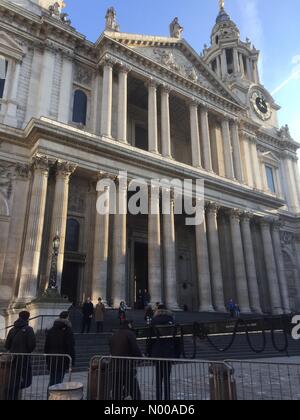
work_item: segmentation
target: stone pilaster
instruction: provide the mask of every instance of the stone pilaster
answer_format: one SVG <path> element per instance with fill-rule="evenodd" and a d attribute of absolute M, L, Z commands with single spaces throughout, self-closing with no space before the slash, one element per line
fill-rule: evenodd
<path fill-rule="evenodd" d="M 276 260 L 278 277 L 282 303 L 283 307 L 284 313 L 289 314 L 291 311 L 289 299 L 288 287 L 283 256 L 280 236 L 280 232 L 281 222 L 277 221 L 273 223 L 273 224 L 271 229 L 274 249 L 275 258 Z"/>
<path fill-rule="evenodd" d="M 158 127 L 157 104 L 157 89 L 158 85 L 156 81 L 150 80 L 148 84 L 148 126 L 149 148 L 149 152 L 157 154 L 158 152 Z"/>
<path fill-rule="evenodd" d="M 162 148 L 162 156 L 168 158 L 172 158 L 171 132 L 170 121 L 170 106 L 169 101 L 171 89 L 169 86 L 163 86 L 161 90 L 161 126 Z"/>
<path fill-rule="evenodd" d="M 177 284 L 176 261 L 176 246 L 175 231 L 174 208 L 174 203 L 172 198 L 169 203 L 164 202 L 163 205 L 163 223 L 164 245 L 164 257 L 165 279 L 165 302 L 167 306 L 170 310 L 178 310 Z"/>
<path fill-rule="evenodd" d="M 12 125 L 16 126 L 17 122 L 17 100 L 18 86 L 20 78 L 20 75 L 21 63 L 17 61 L 15 63 L 14 61 L 12 80 L 12 85 L 10 91 L 10 96 L 8 99 L 6 114 L 4 120 L 4 124 L 8 125 Z"/>
<path fill-rule="evenodd" d="M 121 177 L 118 181 L 118 193 L 117 197 L 119 200 L 119 207 L 114 217 L 113 244 L 113 261 L 112 284 L 112 305 L 114 308 L 118 308 L 121 301 L 126 301 L 126 286 L 127 282 L 126 273 L 127 245 L 127 182 Z"/>
<path fill-rule="evenodd" d="M 201 168 L 202 166 L 201 159 L 201 155 L 200 136 L 199 131 L 198 108 L 198 103 L 194 101 L 193 101 L 189 104 L 190 114 L 190 121 L 191 135 L 192 157 L 192 162 L 193 166 L 197 168 Z"/>
<path fill-rule="evenodd" d="M 274 315 L 282 314 L 283 312 L 281 301 L 280 291 L 278 278 L 277 273 L 275 256 L 273 246 L 270 227 L 271 221 L 268 219 L 263 219 L 260 221 L 262 236 L 263 243 L 265 262 L 267 271 L 267 275 L 271 305 L 271 310 Z"/>
<path fill-rule="evenodd" d="M 230 179 L 234 179 L 233 159 L 232 152 L 231 140 L 230 131 L 229 119 L 228 118 L 224 118 L 221 123 L 222 131 L 222 135 L 224 147 L 224 153 L 225 169 L 226 177 Z"/>
<path fill-rule="evenodd" d="M 162 302 L 162 271 L 161 248 L 161 242 L 160 201 L 160 188 L 153 186 L 150 188 L 148 224 L 148 257 L 149 277 L 149 291 L 152 304 L 158 302 Z"/>
<path fill-rule="evenodd" d="M 58 116 L 59 121 L 63 123 L 68 124 L 70 119 L 71 109 L 72 88 L 73 84 L 73 63 L 71 59 L 67 56 L 63 56 L 62 73 L 60 87 L 59 109 Z"/>
<path fill-rule="evenodd" d="M 55 56 L 50 49 L 46 48 L 44 52 L 43 59 L 41 74 L 40 82 L 39 99 L 38 115 L 41 117 L 46 117 L 50 116 L 50 111 L 52 92 L 53 81 L 53 77 L 55 65 Z"/>
<path fill-rule="evenodd" d="M 101 121 L 101 135 L 107 137 L 112 137 L 112 105 L 113 83 L 113 67 L 115 63 L 109 56 L 105 56 L 102 61 L 103 67 L 103 83 L 102 98 Z"/>
<path fill-rule="evenodd" d="M 123 143 L 127 143 L 127 119 L 128 97 L 128 74 L 132 69 L 128 66 L 122 64 L 119 68 L 119 75 L 118 98 L 118 141 Z"/>
<path fill-rule="evenodd" d="M 203 149 L 204 166 L 206 170 L 212 172 L 212 158 L 211 151 L 210 134 L 209 125 L 208 114 L 208 110 L 205 106 L 201 106 L 200 112 L 201 126 L 201 137 Z"/>
<path fill-rule="evenodd" d="M 259 157 L 258 159 L 257 141 L 255 137 L 251 137 L 249 138 L 250 142 L 250 147 L 252 164 L 253 172 L 253 177 L 254 187 L 258 190 L 262 190 L 262 183 L 260 166 Z"/>
<path fill-rule="evenodd" d="M 33 181 L 27 222 L 23 257 L 22 261 L 18 294 L 18 300 L 25 303 L 29 302 L 36 298 L 37 294 L 38 280 L 38 276 L 40 260 L 44 222 L 46 199 L 48 179 L 49 164 L 47 156 L 36 155 L 33 159 Z"/>
<path fill-rule="evenodd" d="M 247 213 L 244 213 L 241 218 L 241 228 L 246 269 L 248 281 L 249 296 L 250 302 L 250 306 L 253 312 L 261 314 L 262 312 L 260 300 L 260 295 L 257 276 L 255 259 L 254 252 L 252 235 L 250 225 L 251 215 Z"/>
<path fill-rule="evenodd" d="M 238 303 L 242 313 L 251 313 L 250 307 L 249 294 L 247 280 L 247 276 L 246 272 L 242 238 L 241 234 L 240 221 L 240 211 L 233 209 L 228 212 L 229 214 L 231 232 L 233 252 L 234 262 L 234 266 L 236 283 L 236 287 L 238 299 Z"/>
<path fill-rule="evenodd" d="M 207 228 L 205 216 L 205 210 L 204 212 L 203 223 L 195 226 L 196 236 L 196 250 L 197 256 L 198 278 L 199 307 L 199 312 L 213 312 L 214 310 L 213 305 L 212 292 L 210 270 L 207 237 Z"/>
<path fill-rule="evenodd" d="M 50 274 L 51 263 L 53 252 L 53 245 L 52 247 L 53 239 L 57 234 L 60 239 L 60 246 L 57 261 L 57 289 L 60 294 L 61 288 L 61 283 L 64 261 L 64 256 L 67 221 L 68 203 L 69 195 L 69 185 L 70 177 L 76 169 L 76 165 L 68 162 L 58 161 L 55 168 L 56 172 L 56 179 L 53 203 L 51 226 L 49 241 L 47 271 L 47 279 Z"/>
<path fill-rule="evenodd" d="M 209 203 L 207 206 L 207 219 L 208 239 L 209 251 L 211 274 L 212 287 L 213 301 L 216 311 L 221 312 L 226 312 L 225 303 L 223 281 L 220 252 L 220 248 L 218 232 L 217 214 L 219 209 L 218 205 L 214 203 Z"/>

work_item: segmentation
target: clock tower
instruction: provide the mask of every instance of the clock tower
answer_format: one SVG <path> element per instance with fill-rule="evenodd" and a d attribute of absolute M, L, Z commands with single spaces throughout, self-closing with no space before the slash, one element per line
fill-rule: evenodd
<path fill-rule="evenodd" d="M 271 129 L 278 128 L 277 112 L 280 108 L 274 101 L 270 94 L 261 83 L 260 78 L 258 64 L 260 52 L 255 47 L 248 38 L 244 41 L 241 40 L 239 28 L 231 19 L 225 8 L 224 1 L 220 1 L 220 9 L 214 26 L 211 35 L 211 44 L 209 48 L 205 45 L 203 53 L 203 59 L 218 76 L 233 92 L 248 109 L 248 116 L 255 121 L 267 128 Z"/>

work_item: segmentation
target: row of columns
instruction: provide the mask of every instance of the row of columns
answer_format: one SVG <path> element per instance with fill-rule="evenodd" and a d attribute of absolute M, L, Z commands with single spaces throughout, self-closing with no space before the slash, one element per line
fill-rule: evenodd
<path fill-rule="evenodd" d="M 156 154 L 159 153 L 158 140 L 158 127 L 157 94 L 159 87 L 161 94 L 161 138 L 162 156 L 167 158 L 172 159 L 171 123 L 170 120 L 170 97 L 171 87 L 164 84 L 160 84 L 156 80 L 150 79 L 147 84 L 148 90 L 148 127 L 149 151 Z M 212 162 L 209 117 L 209 109 L 202 103 L 192 100 L 189 105 L 191 134 L 192 162 L 193 166 L 197 168 L 202 168 L 208 171 L 213 172 Z M 226 171 L 226 177 L 243 182 L 243 175 L 241 159 L 239 132 L 238 122 L 233 119 L 231 120 L 225 116 L 222 119 L 222 134 L 224 145 L 224 155 Z M 103 59 L 103 83 L 102 102 L 101 125 L 101 135 L 112 138 L 112 107 L 113 85 L 113 68 L 116 62 L 108 56 Z M 118 121 L 117 140 L 123 143 L 127 143 L 127 106 L 128 84 L 128 74 L 132 69 L 126 65 L 119 65 L 118 69 L 119 73 L 118 94 Z"/>
<path fill-rule="evenodd" d="M 179 310 L 177 293 L 175 219 L 172 199 L 168 214 L 162 214 L 163 227 L 161 227 L 161 207 L 159 195 L 152 188 L 151 193 L 150 207 L 152 211 L 148 216 L 149 290 L 153 302 L 161 301 L 164 294 L 166 305 L 173 310 Z M 196 250 L 198 270 L 199 312 L 211 311 L 226 312 L 225 305 L 224 285 L 220 249 L 218 219 L 219 206 L 210 202 L 205 208 L 203 223 L 195 227 L 196 243 Z M 258 313 L 262 312 L 251 228 L 251 215 L 237 210 L 228 210 L 233 250 L 233 262 L 235 274 L 237 297 L 242 312 L 247 313 L 253 312 Z M 279 233 L 279 225 L 263 218 L 260 223 L 267 274 L 272 313 L 277 314 L 290 311 L 289 300 Z M 127 187 L 119 183 L 120 208 L 118 214 L 114 215 L 111 300 L 113 307 L 118 307 L 121 301 L 126 299 L 127 274 L 126 276 L 127 234 L 126 227 Z M 100 295 L 107 302 L 109 236 L 108 236 L 110 220 L 108 214 L 96 214 L 96 234 L 93 277 L 93 299 L 97 300 Z M 107 212 L 109 208 L 109 186 L 103 191 L 98 193 L 98 197 L 107 202 Z M 162 265 L 162 254 L 164 258 Z"/>

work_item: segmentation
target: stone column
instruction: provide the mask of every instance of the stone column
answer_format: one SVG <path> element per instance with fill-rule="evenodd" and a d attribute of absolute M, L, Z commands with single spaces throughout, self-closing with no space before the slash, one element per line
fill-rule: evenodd
<path fill-rule="evenodd" d="M 152 186 L 150 189 L 150 193 L 148 223 L 148 260 L 149 280 L 149 291 L 151 298 L 151 303 L 162 302 L 162 277 L 161 244 L 160 202 L 160 191 L 159 187 Z"/>
<path fill-rule="evenodd" d="M 267 276 L 269 288 L 270 297 L 272 314 L 276 315 L 284 313 L 283 312 L 280 293 L 279 283 L 277 275 L 276 264 L 273 246 L 271 235 L 270 226 L 270 221 L 267 219 L 263 219 L 261 222 L 261 228 L 263 244 L 265 261 L 267 272 Z"/>
<path fill-rule="evenodd" d="M 221 123 L 222 129 L 222 135 L 224 146 L 224 153 L 225 167 L 226 177 L 230 179 L 234 179 L 233 159 L 232 154 L 231 138 L 230 133 L 229 119 L 228 118 L 224 118 Z"/>
<path fill-rule="evenodd" d="M 170 119 L 170 114 L 169 97 L 171 89 L 167 86 L 163 86 L 161 92 L 161 124 L 162 146 L 162 153 L 163 157 L 172 158 L 171 134 Z"/>
<path fill-rule="evenodd" d="M 189 106 L 190 110 L 190 120 L 191 134 L 192 156 L 192 162 L 194 167 L 198 168 L 202 168 L 201 158 L 201 154 L 200 137 L 199 130 L 198 109 L 198 103 L 194 101 L 192 102 L 191 102 Z"/>
<path fill-rule="evenodd" d="M 243 78 L 245 76 L 245 72 L 243 59 L 243 55 L 241 54 L 239 54 L 239 60 L 240 70 Z"/>
<path fill-rule="evenodd" d="M 295 158 L 292 163 L 294 174 L 294 179 L 295 177 L 297 191 L 298 201 L 300 204 L 300 182 L 299 165 L 299 160 L 296 158 Z"/>
<path fill-rule="evenodd" d="M 93 289 L 92 298 L 94 302 L 97 302 L 99 297 L 101 297 L 104 304 L 107 305 L 108 268 L 109 242 L 109 231 L 110 209 L 110 189 L 107 185 L 103 191 L 97 191 L 97 203 L 99 199 L 102 203 L 106 203 L 101 214 L 97 210 L 96 213 L 95 228 L 94 249 L 93 272 Z M 104 176 L 100 173 L 99 180 Z"/>
<path fill-rule="evenodd" d="M 131 68 L 125 65 L 121 65 L 119 69 L 119 75 L 118 98 L 118 141 L 123 143 L 127 143 L 127 119 L 128 97 L 128 73 L 130 72 Z"/>
<path fill-rule="evenodd" d="M 127 280 L 126 271 L 127 249 L 127 190 L 127 181 L 122 178 L 118 178 L 118 192 L 117 196 L 119 203 L 116 213 L 114 217 L 113 246 L 113 260 L 112 283 L 112 304 L 113 308 L 118 308 L 121 301 L 126 301 Z"/>
<path fill-rule="evenodd" d="M 61 282 L 63 270 L 66 234 L 68 207 L 70 177 L 76 169 L 76 165 L 62 161 L 58 161 L 55 168 L 56 172 L 56 179 L 53 203 L 51 226 L 49 241 L 47 271 L 47 279 L 50 275 L 51 262 L 53 253 L 53 239 L 57 234 L 60 239 L 60 246 L 57 261 L 57 288 L 59 295 L 61 291 Z"/>
<path fill-rule="evenodd" d="M 26 164 L 17 164 L 15 171 L 15 178 L 13 190 L 13 197 L 12 210 L 9 228 L 8 239 L 4 263 L 2 284 L 5 288 L 6 292 L 2 291 L 0 300 L 2 299 L 9 300 L 15 297 L 17 282 L 17 278 L 20 265 L 20 258 L 26 214 L 30 177 L 30 166 Z"/>
<path fill-rule="evenodd" d="M 13 68 L 12 83 L 8 100 L 6 114 L 4 120 L 4 124 L 9 125 L 16 125 L 17 123 L 17 100 L 18 86 L 20 77 L 20 73 L 21 65 L 20 63 L 16 61 Z"/>
<path fill-rule="evenodd" d="M 176 251 L 175 229 L 174 210 L 174 202 L 172 198 L 167 204 L 166 200 L 163 200 L 163 218 L 164 250 L 164 257 L 165 279 L 165 302 L 169 310 L 179 310 L 177 295 Z"/>
<path fill-rule="evenodd" d="M 300 234 L 296 234 L 295 237 L 295 245 L 296 257 L 297 269 L 298 275 L 296 279 L 297 297 L 297 301 L 300 303 L 300 263 Z"/>
<path fill-rule="evenodd" d="M 208 240 L 210 261 L 211 275 L 212 287 L 213 301 L 216 311 L 221 312 L 226 312 L 225 304 L 222 269 L 221 265 L 220 248 L 218 230 L 217 215 L 219 208 L 215 203 L 209 203 L 207 207 L 207 218 Z"/>
<path fill-rule="evenodd" d="M 204 165 L 205 169 L 208 171 L 212 172 L 212 160 L 211 151 L 210 134 L 209 125 L 208 114 L 208 110 L 205 106 L 201 106 L 200 110 L 201 128 L 201 137 L 203 149 Z"/>
<path fill-rule="evenodd" d="M 42 242 L 42 238 L 44 223 L 45 210 L 49 167 L 48 158 L 37 154 L 33 159 L 33 180 L 26 232 L 25 239 L 24 251 L 21 268 L 19 289 L 18 294 L 18 300 L 27 304 L 37 297 L 38 277 Z"/>
<path fill-rule="evenodd" d="M 70 119 L 71 111 L 72 85 L 73 87 L 73 63 L 69 57 L 63 55 L 62 75 L 61 76 L 60 90 L 59 105 L 58 120 L 63 123 L 68 124 Z"/>
<path fill-rule="evenodd" d="M 153 153 L 158 154 L 158 128 L 157 105 L 157 82 L 151 79 L 148 84 L 148 126 L 149 148 L 149 152 Z"/>
<path fill-rule="evenodd" d="M 238 303 L 240 307 L 242 313 L 251 313 L 250 307 L 249 294 L 247 280 L 243 247 L 240 224 L 240 212 L 237 210 L 230 210 L 229 214 L 232 242 L 235 274 L 237 295 L 238 297 Z"/>
<path fill-rule="evenodd" d="M 247 185 L 254 188 L 253 172 L 251 160 L 251 148 L 250 141 L 248 135 L 248 133 L 244 132 L 242 132 L 242 158 L 244 166 L 245 171 L 244 172 L 244 178 Z"/>
<path fill-rule="evenodd" d="M 221 80 L 222 76 L 221 60 L 221 56 L 217 56 L 216 60 L 217 62 L 217 73 Z"/>
<path fill-rule="evenodd" d="M 258 190 L 262 190 L 262 183 L 260 166 L 259 157 L 258 159 L 257 141 L 255 137 L 250 137 L 250 146 L 251 154 L 253 169 L 253 175 L 254 187 Z"/>
<path fill-rule="evenodd" d="M 39 89 L 39 100 L 38 115 L 41 117 L 46 117 L 50 116 L 50 111 L 52 94 L 53 78 L 55 66 L 55 56 L 50 49 L 45 49 L 43 59 Z"/>
<path fill-rule="evenodd" d="M 247 58 L 246 62 L 247 66 L 247 70 L 248 78 L 249 80 L 254 82 L 253 74 L 252 63 L 252 62 L 250 58 Z"/>
<path fill-rule="evenodd" d="M 112 59 L 107 55 L 103 60 L 103 83 L 102 98 L 101 121 L 101 135 L 107 137 L 112 137 L 112 105 L 113 83 L 113 69 L 114 63 Z"/>
<path fill-rule="evenodd" d="M 234 71 L 235 73 L 239 73 L 240 72 L 240 68 L 239 61 L 238 53 L 237 49 L 234 49 L 233 53 L 234 65 Z"/>
<path fill-rule="evenodd" d="M 203 223 L 195 226 L 196 238 L 196 251 L 197 255 L 198 277 L 199 308 L 199 312 L 213 312 L 214 310 L 213 305 L 212 292 L 210 270 L 207 237 L 207 228 L 205 216 L 205 210 L 204 212 L 203 219 Z"/>
<path fill-rule="evenodd" d="M 234 121 L 233 122 L 231 126 L 232 138 L 233 156 L 234 170 L 236 179 L 241 183 L 245 182 L 244 181 L 242 166 L 241 155 L 240 145 L 239 130 L 238 122 Z"/>
<path fill-rule="evenodd" d="M 282 248 L 280 236 L 280 231 L 281 223 L 277 221 L 272 224 L 272 230 L 271 228 L 274 250 L 275 258 L 276 260 L 279 285 L 284 313 L 289 314 L 291 311 L 289 297 L 288 287 L 286 275 L 285 270 L 284 260 L 282 252 Z"/>
<path fill-rule="evenodd" d="M 246 269 L 248 281 L 249 296 L 250 302 L 250 306 L 253 312 L 261 314 L 262 312 L 260 300 L 260 295 L 257 276 L 255 259 L 254 252 L 252 235 L 250 225 L 251 215 L 247 213 L 244 213 L 241 218 L 241 228 Z"/>

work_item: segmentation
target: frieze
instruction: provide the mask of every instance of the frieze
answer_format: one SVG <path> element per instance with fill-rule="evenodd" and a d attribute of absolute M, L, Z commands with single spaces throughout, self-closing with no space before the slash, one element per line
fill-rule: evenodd
<path fill-rule="evenodd" d="M 80 85 L 91 86 L 92 81 L 93 77 L 93 72 L 85 67 L 78 65 L 76 65 L 75 70 L 74 82 L 80 84 Z"/>
<path fill-rule="evenodd" d="M 280 233 L 281 242 L 282 246 L 288 246 L 293 245 L 294 241 L 294 234 L 292 232 L 282 231 Z"/>

